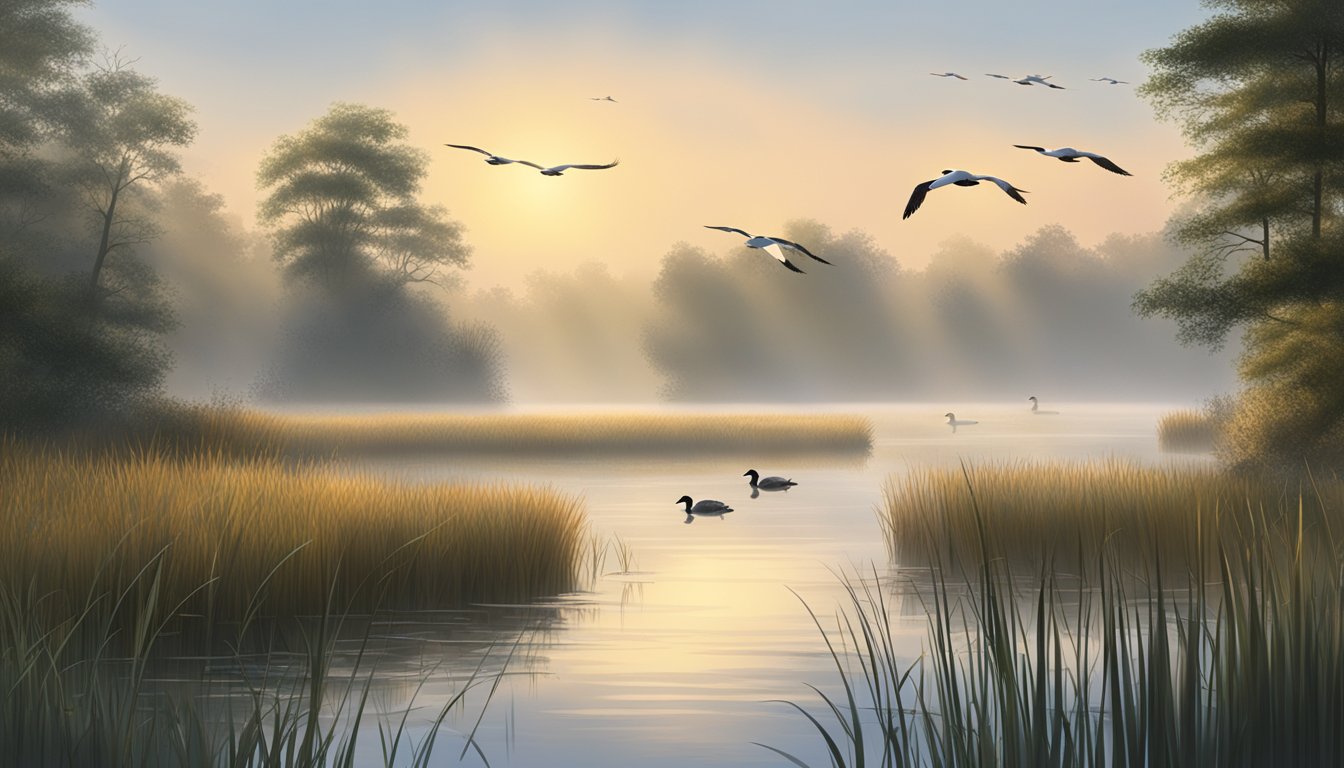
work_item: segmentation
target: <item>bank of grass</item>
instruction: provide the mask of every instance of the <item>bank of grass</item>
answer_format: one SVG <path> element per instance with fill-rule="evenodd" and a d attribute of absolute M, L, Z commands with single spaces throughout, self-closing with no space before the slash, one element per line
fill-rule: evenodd
<path fill-rule="evenodd" d="M 1289 528 L 1297 523 L 1299 501 L 1307 534 L 1314 537 L 1344 530 L 1344 483 L 1333 477 L 1308 477 L 1292 480 L 1259 475 L 1225 473 L 1209 466 L 1152 467 L 1121 460 L 1072 463 L 1021 462 L 918 470 L 888 479 L 878 517 L 893 559 L 901 564 L 922 565 L 934 554 L 949 565 L 978 562 L 982 549 L 1019 565 L 1048 563 L 1075 573 L 1091 563 L 1102 544 L 1135 567 L 1163 562 L 1170 568 L 1186 567 L 1219 541 L 1238 541 L 1257 532 Z"/>
<path fill-rule="evenodd" d="M 838 414 L 659 414 L 655 413 L 525 414 L 380 413 L 376 414 L 280 414 L 242 408 L 176 405 L 163 407 L 125 429 L 123 441 L 141 445 L 157 445 L 179 450 L 208 446 L 212 450 L 238 455 L 269 453 L 301 458 L 420 454 L 491 456 L 562 457 L 581 455 L 617 456 L 846 454 L 866 455 L 872 447 L 872 423 L 864 417 Z"/>
<path fill-rule="evenodd" d="M 494 485 L 402 484 L 328 464 L 286 461 L 273 455 L 243 458 L 207 451 L 62 451 L 43 445 L 0 438 L 0 691 L 0 766 L 353 766 L 363 724 L 377 729 L 384 765 L 421 765 L 446 761 L 433 753 L 445 717 L 464 706 L 462 694 L 493 676 L 478 669 L 436 713 L 418 712 L 410 729 L 405 718 L 379 716 L 368 703 L 378 672 L 366 653 L 374 617 L 397 611 L 456 607 L 472 601 L 521 601 L 571 590 L 578 584 L 589 539 L 579 500 L 545 489 Z M 181 699 L 151 685 L 165 645 L 176 665 L 198 665 L 201 677 Z M 215 681 L 207 667 L 236 670 L 232 695 L 208 695 Z"/>
<path fill-rule="evenodd" d="M 405 484 L 320 463 L 288 463 L 276 458 L 226 458 L 206 451 L 177 456 L 145 451 L 79 454 L 7 440 L 0 447 L 0 587 L 46 595 L 49 606 L 75 610 L 94 590 L 118 595 L 151 565 L 158 570 L 161 599 L 184 612 L 207 615 L 215 622 L 237 621 L 257 612 L 276 616 L 317 615 L 332 607 L 341 613 L 454 606 L 467 601 L 517 601 L 572 590 L 578 577 L 585 540 L 585 519 L 579 500 L 543 488 L 490 485 Z"/>
<path fill-rule="evenodd" d="M 929 575 L 916 591 L 929 616 L 923 654 L 911 660 L 898 645 L 899 627 L 884 583 L 851 575 L 838 622 L 816 620 L 838 671 L 837 693 L 823 695 L 823 716 L 806 715 L 834 765 L 929 766 L 1058 766 L 1179 765 L 1183 766 L 1340 765 L 1344 757 L 1344 546 L 1344 509 L 1337 485 L 1305 487 L 1300 494 L 1281 492 L 1273 482 L 1224 479 L 1201 470 L 1142 470 L 1112 463 L 1089 470 L 1032 465 L 916 476 L 910 483 L 937 487 L 903 492 L 896 497 L 947 498 L 958 474 L 966 499 L 943 508 L 955 541 L 949 549 L 930 536 L 909 543 Z M 1200 513 L 1201 502 L 1215 498 L 1247 511 L 1240 521 Z M 1169 559 L 1165 535 L 1190 542 L 1183 560 Z M 1052 477 L 1074 492 L 1043 496 L 1038 477 Z M 1065 575 L 1053 567 L 1062 556 L 1081 566 Z M 1125 541 L 1123 522 L 1141 526 L 1144 534 Z"/>

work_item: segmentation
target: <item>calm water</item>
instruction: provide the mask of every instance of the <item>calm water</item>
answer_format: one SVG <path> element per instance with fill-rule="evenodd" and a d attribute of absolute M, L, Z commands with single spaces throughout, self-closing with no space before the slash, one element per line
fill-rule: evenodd
<path fill-rule="evenodd" d="M 1119 457 L 1148 462 L 1168 461 L 1156 448 L 1155 422 L 1171 405 L 1048 404 L 1057 416 L 1033 416 L 1025 405 L 957 405 L 957 417 L 981 421 L 954 434 L 941 417 L 946 407 L 849 405 L 833 410 L 870 416 L 877 429 L 873 454 L 861 463 L 822 458 L 772 463 L 750 459 L 723 461 L 560 461 L 522 464 L 400 461 L 369 466 L 411 481 L 486 480 L 534 482 L 584 497 L 595 535 L 620 538 L 634 555 L 627 574 L 612 551 L 592 592 L 532 606 L 491 606 L 377 626 L 381 683 L 373 698 L 376 710 L 394 715 L 405 708 L 423 678 L 410 719 L 417 736 L 488 651 L 487 669 L 497 669 L 512 648 L 514 654 L 475 737 L 492 765 L 641 766 L 782 765 L 784 761 L 750 742 L 769 744 L 825 765 L 821 745 L 802 716 L 771 699 L 792 699 L 819 711 L 806 682 L 831 690 L 835 668 L 799 597 L 826 619 L 841 602 L 837 572 L 877 567 L 880 576 L 892 572 L 875 516 L 885 478 L 923 466 L 1038 458 L 1078 460 Z M 478 715 L 483 689 L 463 716 L 450 717 L 435 753 L 441 763 L 453 763 Z M 926 628 L 918 599 L 897 597 L 906 654 L 912 660 L 920 651 Z M 675 500 L 683 495 L 727 501 L 736 510 L 722 519 L 702 518 L 689 525 Z M 751 468 L 796 479 L 798 487 L 753 498 L 742 472 Z M 364 738 L 370 759 L 378 755 L 375 731 Z M 466 764 L 482 763 L 468 752 Z"/>

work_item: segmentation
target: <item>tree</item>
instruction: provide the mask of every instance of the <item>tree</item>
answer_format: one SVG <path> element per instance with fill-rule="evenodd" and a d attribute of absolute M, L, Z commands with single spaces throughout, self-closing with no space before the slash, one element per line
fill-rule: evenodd
<path fill-rule="evenodd" d="M 80 87 L 68 96 L 62 123 L 63 138 L 74 158 L 72 172 L 93 214 L 100 235 L 89 277 L 90 289 L 98 291 L 107 259 L 112 252 L 148 242 L 158 231 L 150 220 L 128 213 L 124 201 L 129 192 L 141 185 L 150 185 L 179 173 L 180 166 L 174 150 L 191 144 L 197 127 L 190 117 L 191 108 L 185 101 L 158 92 L 154 80 L 131 69 L 128 63 L 114 56 L 84 76 Z"/>
<path fill-rule="evenodd" d="M 82 4 L 73 0 L 5 0 L 0 6 L 0 209 L 5 215 L 2 233 L 11 236 L 32 222 L 31 196 L 43 185 L 44 164 L 34 157 L 32 151 L 51 127 L 50 110 L 53 94 L 73 77 L 73 70 L 92 48 L 92 36 L 86 28 L 73 21 L 69 7 Z"/>
<path fill-rule="evenodd" d="M 1321 384 L 1312 367 L 1299 365 L 1295 355 L 1313 349 L 1332 354 L 1344 343 L 1344 233 L 1336 222 L 1344 206 L 1344 4 L 1334 0 L 1214 0 L 1208 5 L 1217 11 L 1208 21 L 1179 33 L 1170 46 L 1144 53 L 1155 72 L 1142 89 L 1161 115 L 1181 121 L 1187 136 L 1201 154 L 1172 168 L 1174 179 L 1207 201 L 1202 210 L 1177 226 L 1178 239 L 1202 247 L 1179 270 L 1136 295 L 1134 305 L 1141 314 L 1175 318 L 1181 341 L 1219 347 L 1236 326 L 1248 329 L 1241 373 L 1250 386 L 1240 417 L 1263 426 L 1237 430 L 1266 437 L 1263 441 L 1239 440 L 1237 464 L 1293 462 L 1316 454 L 1284 452 L 1285 445 L 1318 446 L 1320 436 L 1338 430 L 1344 414 L 1344 391 Z M 1254 410 L 1269 402 L 1263 387 L 1314 405 L 1309 416 L 1288 422 Z M 1253 258 L 1239 258 L 1249 248 Z"/>
<path fill-rule="evenodd" d="M 296 135 L 281 137 L 263 162 L 258 174 L 259 187 L 270 191 L 260 208 L 260 220 L 274 229 L 277 256 L 293 274 L 332 285 L 378 272 L 400 283 L 441 282 L 444 268 L 467 266 L 469 252 L 462 240 L 460 226 L 449 220 L 443 208 L 419 204 L 415 198 L 427 169 L 428 155 L 403 143 L 408 131 L 387 111 L 353 104 L 336 104 L 327 114 Z"/>
<path fill-rule="evenodd" d="M 457 223 L 448 219 L 445 209 L 416 200 L 429 158 L 424 152 L 404 143 L 407 131 L 388 110 L 339 103 L 299 133 L 279 138 L 258 169 L 258 185 L 268 192 L 260 207 L 260 220 L 271 227 L 277 257 L 286 267 L 292 293 L 288 306 L 287 329 L 277 361 L 262 385 L 263 394 L 276 399 L 358 401 L 502 400 L 504 396 L 498 339 L 490 329 L 450 325 L 445 309 L 416 286 L 451 281 L 446 268 L 467 266 L 469 252 Z"/>

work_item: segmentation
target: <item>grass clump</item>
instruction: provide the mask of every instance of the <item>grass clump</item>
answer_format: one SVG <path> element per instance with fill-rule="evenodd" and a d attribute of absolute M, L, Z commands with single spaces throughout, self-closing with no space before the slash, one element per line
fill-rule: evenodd
<path fill-rule="evenodd" d="M 457 414 L 453 413 L 307 414 L 279 414 L 231 407 L 179 406 L 166 408 L 133 429 L 135 443 L 183 449 L 201 448 L 246 456 L 265 452 L 303 458 L 370 455 L 433 454 L 554 457 L 572 455 L 652 456 L 684 454 L 695 455 L 849 453 L 866 455 L 872 447 L 872 423 L 864 417 L 826 414 L 804 415 L 670 414 Z"/>
<path fill-rule="evenodd" d="M 1212 453 L 1219 450 L 1234 410 L 1233 401 L 1225 396 L 1210 400 L 1202 409 L 1181 409 L 1164 414 L 1158 423 L 1158 439 L 1159 449 L 1165 452 L 1182 453 Z"/>
<path fill-rule="evenodd" d="M 916 593 L 929 613 L 923 653 L 912 660 L 898 647 L 899 628 L 884 583 L 851 577 L 833 630 L 813 614 L 837 668 L 838 691 L 820 694 L 826 714 L 816 717 L 800 705 L 834 766 L 1040 766 L 1179 765 L 1183 766 L 1336 765 L 1344 758 L 1344 579 L 1344 549 L 1334 535 L 1344 511 L 1337 498 L 1285 498 L 1273 506 L 1253 496 L 1242 503 L 1262 509 L 1261 520 L 1282 522 L 1235 529 L 1199 529 L 1186 565 L 1169 565 L 1155 536 L 1149 539 L 1144 568 L 1131 569 L 1132 553 L 1117 553 L 1112 540 L 1074 539 L 1028 569 L 1002 557 L 1004 528 L 993 524 L 1000 508 L 970 472 L 961 478 L 973 497 L 968 513 L 980 546 L 974 559 L 951 560 L 927 537 L 929 574 Z M 1051 568 L 1054 556 L 1072 546 L 1088 566 L 1068 577 Z M 1314 528 L 1307 509 L 1325 510 Z M 1025 534 L 1045 534 L 1039 525 Z"/>
<path fill-rule="evenodd" d="M 1295 481 L 1259 475 L 1232 474 L 1201 466 L 1158 468 L 1117 460 L 1081 463 L 1018 462 L 956 469 L 930 468 L 888 478 L 878 516 L 893 560 L 905 565 L 925 565 L 934 554 L 951 566 L 977 562 L 983 550 L 1023 566 L 1048 562 L 1078 574 L 1105 542 L 1116 556 L 1133 565 L 1161 561 L 1170 568 L 1193 564 L 1205 549 L 1220 541 L 1237 541 L 1252 531 L 1292 527 L 1298 519 L 1298 500 L 1303 503 L 1303 518 L 1313 534 L 1327 527 L 1344 506 L 1344 483 L 1335 478 Z"/>
<path fill-rule="evenodd" d="M 577 580 L 586 524 L 579 501 L 546 489 L 497 485 L 401 484 L 323 464 L 290 465 L 273 458 L 225 459 L 206 453 L 173 458 L 154 453 L 78 455 L 9 441 L 0 445 L 0 585 L 18 593 L 33 590 L 72 611 L 96 588 L 114 595 L 129 587 L 149 563 L 158 563 L 163 601 L 223 622 L 240 620 L 257 610 L 259 590 L 267 613 L 278 616 L 319 615 L 330 604 L 339 612 L 395 608 L 424 609 L 481 600 L 516 601 L 570 590 Z"/>

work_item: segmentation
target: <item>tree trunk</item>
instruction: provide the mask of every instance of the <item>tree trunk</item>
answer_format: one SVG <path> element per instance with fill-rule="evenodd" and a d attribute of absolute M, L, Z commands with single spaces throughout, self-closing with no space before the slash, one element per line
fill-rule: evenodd
<path fill-rule="evenodd" d="M 1268 218 L 1262 218 L 1262 237 L 1261 241 L 1263 257 L 1267 262 L 1270 258 L 1270 237 L 1269 222 Z"/>
<path fill-rule="evenodd" d="M 114 219 L 120 188 L 114 187 L 107 209 L 103 216 L 103 224 L 100 242 L 91 277 L 90 288 L 95 291 L 98 287 L 101 273 L 107 255 L 111 248 L 110 243 L 110 233 Z"/>

